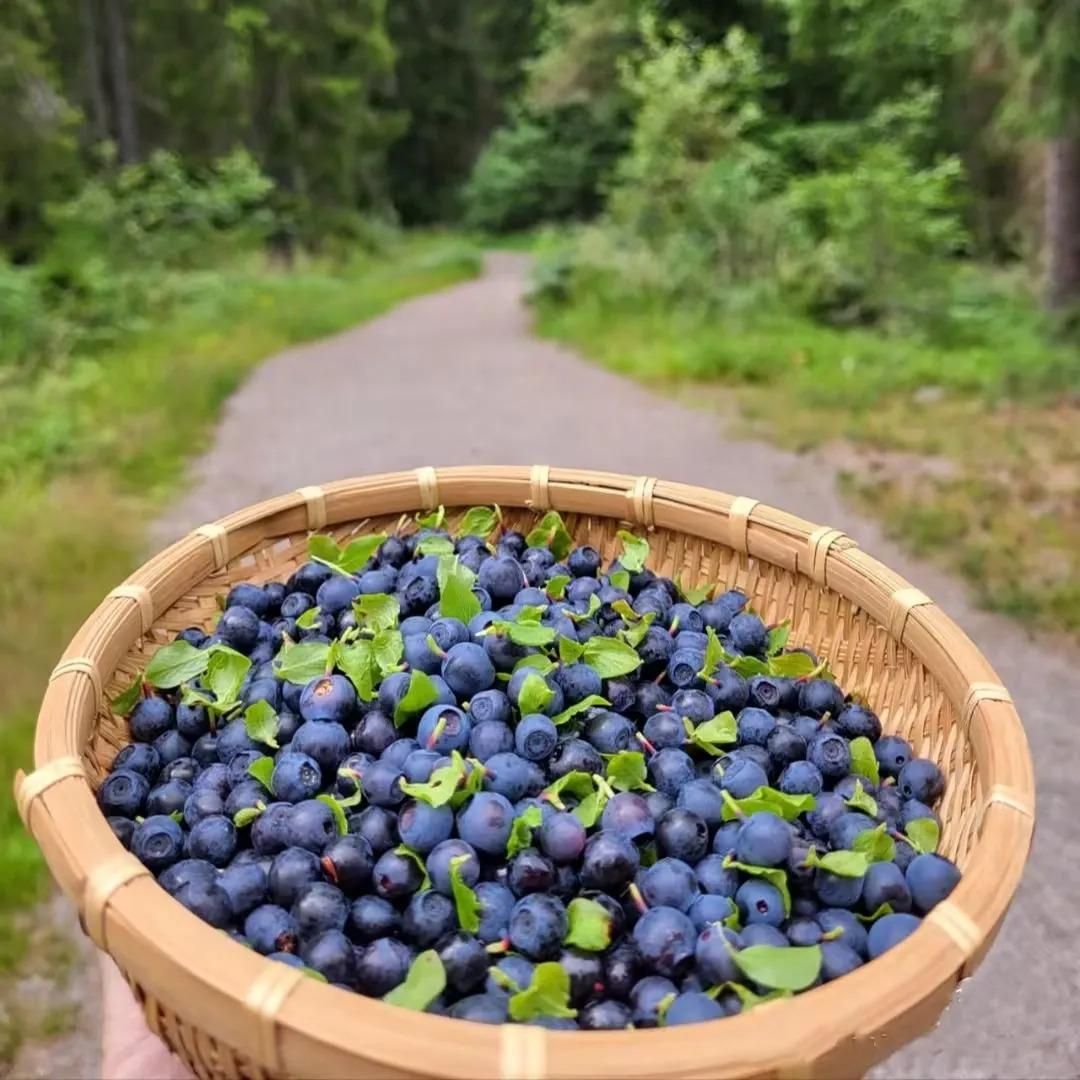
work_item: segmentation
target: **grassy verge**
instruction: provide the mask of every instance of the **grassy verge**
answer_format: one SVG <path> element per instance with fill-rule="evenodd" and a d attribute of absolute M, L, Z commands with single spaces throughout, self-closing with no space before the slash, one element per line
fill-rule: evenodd
<path fill-rule="evenodd" d="M 288 346 L 346 328 L 382 312 L 408 298 L 475 275 L 480 265 L 475 250 L 447 238 L 409 238 L 384 256 L 363 258 L 343 267 L 303 266 L 290 273 L 271 272 L 258 260 L 193 277 L 190 298 L 153 329 L 108 352 L 72 360 L 29 382 L 0 382 L 0 634 L 5 646 L 0 657 L 0 866 L 0 972 L 18 966 L 27 944 L 19 912 L 42 896 L 46 881 L 36 848 L 21 828 L 10 793 L 15 769 L 29 764 L 33 722 L 43 682 L 68 638 L 104 593 L 139 562 L 144 524 L 176 486 L 186 461 L 204 445 L 223 401 L 260 360 Z"/>
<path fill-rule="evenodd" d="M 797 451 L 821 447 L 832 451 L 846 491 L 864 508 L 880 516 L 889 532 L 920 553 L 937 557 L 968 578 L 982 604 L 1039 625 L 1080 635 L 1080 431 L 1080 361 L 1074 348 L 1049 344 L 1029 308 L 1005 303 L 982 312 L 978 335 L 944 344 L 820 326 L 790 313 L 712 314 L 660 304 L 628 304 L 586 289 L 567 304 L 541 303 L 537 314 L 540 333 L 575 346 L 609 367 L 665 389 L 688 382 L 720 384 L 754 431 Z"/>

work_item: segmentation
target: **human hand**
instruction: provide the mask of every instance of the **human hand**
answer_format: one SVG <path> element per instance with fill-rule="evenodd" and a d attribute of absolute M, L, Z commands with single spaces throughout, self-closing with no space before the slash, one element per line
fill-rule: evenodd
<path fill-rule="evenodd" d="M 102 1039 L 102 1080 L 193 1080 L 191 1072 L 148 1027 L 141 1009 L 116 965 L 109 956 L 101 954 L 103 1024 Z"/>

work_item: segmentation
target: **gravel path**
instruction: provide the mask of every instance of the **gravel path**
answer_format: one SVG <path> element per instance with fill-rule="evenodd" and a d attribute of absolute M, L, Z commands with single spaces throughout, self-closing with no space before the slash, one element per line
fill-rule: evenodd
<path fill-rule="evenodd" d="M 236 507 L 303 485 L 350 475 L 438 464 L 490 463 L 573 465 L 651 475 L 748 494 L 816 521 L 839 527 L 940 602 L 986 652 L 1017 700 L 1033 746 L 1039 780 L 1039 835 L 1020 896 L 985 964 L 955 999 L 936 1031 L 893 1057 L 874 1074 L 881 1077 L 1080 1077 L 1080 935 L 1075 912 L 1080 889 L 1080 859 L 1069 853 L 1074 817 L 1067 808 L 1080 756 L 1080 728 L 1074 715 L 1080 698 L 1080 654 L 1031 637 L 1009 621 L 972 609 L 959 582 L 905 555 L 840 500 L 827 462 L 728 437 L 715 413 L 689 409 L 532 337 L 522 299 L 527 263 L 520 255 L 491 255 L 485 277 L 408 303 L 379 319 L 325 341 L 291 350 L 265 362 L 230 400 L 211 450 L 194 465 L 190 492 L 159 522 L 154 540 L 161 544 Z"/>

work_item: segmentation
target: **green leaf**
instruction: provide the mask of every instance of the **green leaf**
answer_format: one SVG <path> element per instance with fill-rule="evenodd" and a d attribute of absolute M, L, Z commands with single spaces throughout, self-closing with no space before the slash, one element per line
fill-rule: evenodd
<path fill-rule="evenodd" d="M 801 813 L 814 809 L 816 802 L 815 796 L 808 794 L 790 795 L 767 786 L 761 786 L 745 798 L 735 799 L 726 792 L 722 813 L 723 820 L 728 821 L 757 812 L 770 812 L 788 821 L 794 821 Z"/>
<path fill-rule="evenodd" d="M 143 682 L 142 674 L 137 674 L 131 684 L 111 701 L 112 710 L 118 715 L 126 717 L 131 713 L 140 699 Z"/>
<path fill-rule="evenodd" d="M 647 770 L 644 754 L 639 751 L 619 751 L 608 760 L 606 770 L 606 778 L 613 788 L 619 791 L 652 791 L 656 789 L 646 782 Z"/>
<path fill-rule="evenodd" d="M 708 680 L 719 665 L 727 658 L 727 654 L 714 629 L 710 626 L 706 628 L 707 644 L 704 660 L 698 675 L 703 679 Z"/>
<path fill-rule="evenodd" d="M 435 685 L 427 674 L 422 671 L 414 669 L 410 674 L 409 685 L 405 694 L 395 707 L 393 720 L 399 729 L 408 719 L 415 716 L 437 701 L 439 693 Z"/>
<path fill-rule="evenodd" d="M 515 994 L 521 992 L 521 988 L 505 971 L 495 966 L 489 968 L 489 977 L 503 990 L 510 994 Z"/>
<path fill-rule="evenodd" d="M 321 611 L 319 607 L 315 606 L 304 611 L 296 620 L 297 627 L 301 629 L 313 629 L 321 617 Z"/>
<path fill-rule="evenodd" d="M 856 918 L 860 921 L 869 924 L 886 915 L 893 914 L 894 912 L 890 904 L 886 903 L 882 903 L 871 915 L 864 915 L 856 912 Z"/>
<path fill-rule="evenodd" d="M 210 650 L 200 650 L 183 640 L 177 640 L 158 649 L 149 661 L 144 676 L 145 681 L 156 688 L 173 688 L 203 675 L 207 670 L 211 656 Z"/>
<path fill-rule="evenodd" d="M 894 839 L 886 833 L 887 826 L 884 822 L 875 828 L 864 830 L 854 839 L 853 850 L 864 854 L 873 862 L 888 862 L 894 860 L 896 852 Z"/>
<path fill-rule="evenodd" d="M 546 582 L 545 589 L 546 595 L 552 600 L 561 600 L 565 596 L 566 588 L 571 581 L 571 577 L 567 575 L 555 575 Z"/>
<path fill-rule="evenodd" d="M 548 685 L 543 677 L 531 673 L 525 678 L 518 696 L 518 709 L 522 716 L 534 713 L 542 713 L 554 696 L 554 692 Z"/>
<path fill-rule="evenodd" d="M 729 667 L 745 678 L 761 675 L 769 674 L 769 665 L 752 656 L 738 656 L 730 659 Z"/>
<path fill-rule="evenodd" d="M 493 620 L 490 626 L 483 631 L 484 635 L 497 634 L 506 634 L 514 644 L 525 646 L 543 646 L 551 644 L 555 639 L 555 632 L 553 628 L 542 625 L 533 618 L 524 618 L 520 615 L 516 620 L 510 621 L 499 619 Z"/>
<path fill-rule="evenodd" d="M 485 771 L 482 763 L 471 757 L 462 763 L 466 773 L 464 785 L 460 786 L 451 799 L 451 804 L 455 809 L 461 806 L 473 795 L 482 790 Z M 454 751 L 451 756 L 453 760 L 458 753 Z"/>
<path fill-rule="evenodd" d="M 585 796 L 572 812 L 586 829 L 590 829 L 599 821 L 608 800 L 608 794 L 601 790 L 594 790 L 589 794 Z"/>
<path fill-rule="evenodd" d="M 871 817 L 876 817 L 878 810 L 877 802 L 867 793 L 861 781 L 856 781 L 855 793 L 845 801 L 846 805 Z"/>
<path fill-rule="evenodd" d="M 869 858 L 864 852 L 844 850 L 831 851 L 821 855 L 811 847 L 804 865 L 821 869 L 838 877 L 851 878 L 862 878 L 866 873 L 870 864 Z"/>
<path fill-rule="evenodd" d="M 245 807 L 237 811 L 233 816 L 233 823 L 238 828 L 245 827 L 253 822 L 265 811 L 266 807 L 265 803 L 260 802 L 254 807 Z"/>
<path fill-rule="evenodd" d="M 167 815 L 177 824 L 181 824 L 184 820 L 183 810 L 174 810 Z"/>
<path fill-rule="evenodd" d="M 558 640 L 559 658 L 560 662 L 564 665 L 568 665 L 579 662 L 584 652 L 584 646 L 572 639 L 560 635 Z"/>
<path fill-rule="evenodd" d="M 772 657 L 768 662 L 768 670 L 769 674 L 780 677 L 794 679 L 808 677 L 812 674 L 814 667 L 813 661 L 806 653 L 792 652 Z"/>
<path fill-rule="evenodd" d="M 737 721 L 732 712 L 725 710 L 711 719 L 695 727 L 688 718 L 684 718 L 684 725 L 689 742 L 712 756 L 720 756 L 723 752 L 720 747 L 737 742 Z"/>
<path fill-rule="evenodd" d="M 364 638 L 338 649 L 337 665 L 354 686 L 360 699 L 366 702 L 373 700 L 376 695 L 375 686 L 378 678 L 372 642 Z"/>
<path fill-rule="evenodd" d="M 501 513 L 500 508 L 496 505 L 491 507 L 481 506 L 471 508 L 466 511 L 458 526 L 457 533 L 458 537 L 473 535 L 486 539 L 497 528 L 501 521 Z"/>
<path fill-rule="evenodd" d="M 611 943 L 612 933 L 612 919 L 607 909 L 595 901 L 584 897 L 578 897 L 570 901 L 567 910 L 568 930 L 564 940 L 564 944 L 592 952 L 601 952 L 608 948 Z"/>
<path fill-rule="evenodd" d="M 715 586 L 711 584 L 706 584 L 699 587 L 695 587 L 685 584 L 681 578 L 676 582 L 678 587 L 680 594 L 686 602 L 694 606 L 698 606 L 710 597 L 714 590 Z"/>
<path fill-rule="evenodd" d="M 616 535 L 623 545 L 618 561 L 624 569 L 633 573 L 639 572 L 644 569 L 650 550 L 648 541 L 625 530 L 619 530 Z"/>
<path fill-rule="evenodd" d="M 351 575 L 362 569 L 369 560 L 387 539 L 386 534 L 382 533 L 358 538 L 350 542 L 343 550 L 339 566 L 343 572 Z"/>
<path fill-rule="evenodd" d="M 598 635 L 592 638 L 585 644 L 582 656 L 582 660 L 603 678 L 615 678 L 636 671 L 642 661 L 632 646 L 623 641 Z"/>
<path fill-rule="evenodd" d="M 566 807 L 561 798 L 563 791 L 581 800 L 594 792 L 594 786 L 592 776 L 584 771 L 573 771 L 556 780 L 543 791 L 539 797 L 544 800 L 550 802 L 560 811 L 564 811 Z"/>
<path fill-rule="evenodd" d="M 467 624 L 481 609 L 480 601 L 472 591 L 475 575 L 456 558 L 449 560 L 440 560 L 440 571 L 444 571 L 440 580 L 440 611 L 443 617 L 455 618 Z"/>
<path fill-rule="evenodd" d="M 733 960 L 742 973 L 754 982 L 770 989 L 794 991 L 804 990 L 813 984 L 820 973 L 822 958 L 821 947 L 816 945 L 806 947 L 757 945 L 733 951 Z"/>
<path fill-rule="evenodd" d="M 372 655 L 381 675 L 384 676 L 399 669 L 404 655 L 404 644 L 402 634 L 396 628 L 385 628 L 378 631 L 372 641 Z"/>
<path fill-rule="evenodd" d="M 741 922 L 737 905 L 734 905 L 731 913 L 722 920 L 723 925 L 727 928 L 738 932 L 741 928 Z"/>
<path fill-rule="evenodd" d="M 774 886 L 781 894 L 784 904 L 785 914 L 790 914 L 791 906 L 791 900 L 786 873 L 783 869 L 777 868 L 762 867 L 741 863 L 735 860 L 733 856 L 729 855 L 724 858 L 724 868 L 735 868 L 753 876 L 761 877 Z"/>
<path fill-rule="evenodd" d="M 538 653 L 524 657 L 515 664 L 513 671 L 516 672 L 522 668 L 527 668 L 534 669 L 539 675 L 544 676 L 548 675 L 555 669 L 556 665 L 553 660 L 542 654 Z"/>
<path fill-rule="evenodd" d="M 325 804 L 331 809 L 337 828 L 339 835 L 346 835 L 348 832 L 348 826 L 346 816 L 342 807 L 336 798 L 327 794 L 320 794 L 315 797 Z"/>
<path fill-rule="evenodd" d="M 416 549 L 421 555 L 436 555 L 441 556 L 454 554 L 454 543 L 447 537 L 436 535 L 424 538 L 417 544 Z"/>
<path fill-rule="evenodd" d="M 277 715 L 272 707 L 267 701 L 263 700 L 254 703 L 246 708 L 244 715 L 244 724 L 247 735 L 253 741 L 275 749 L 279 748 L 277 737 L 279 727 Z"/>
<path fill-rule="evenodd" d="M 421 855 L 411 848 L 404 844 L 399 844 L 394 850 L 395 854 L 405 857 L 410 858 L 420 870 L 422 874 L 422 881 L 418 891 L 423 891 L 431 888 L 431 883 L 430 878 L 427 872 L 425 861 Z"/>
<path fill-rule="evenodd" d="M 767 640 L 766 655 L 771 658 L 780 654 L 786 645 L 790 636 L 791 628 L 790 620 L 786 620 L 769 630 Z"/>
<path fill-rule="evenodd" d="M 271 790 L 271 781 L 274 768 L 274 761 L 271 757 L 263 756 L 250 763 L 247 770 L 248 774 L 261 783 L 268 791 Z"/>
<path fill-rule="evenodd" d="M 574 542 L 566 528 L 561 516 L 557 511 L 551 510 L 544 515 L 534 529 L 526 535 L 526 544 L 531 547 L 547 547 L 555 557 L 556 561 L 561 561 L 569 552 Z"/>
<path fill-rule="evenodd" d="M 935 819 L 927 817 L 914 819 L 906 825 L 905 834 L 911 843 L 920 853 L 929 854 L 936 853 L 940 839 L 940 827 Z"/>
<path fill-rule="evenodd" d="M 339 565 L 342 555 L 340 547 L 332 537 L 322 534 L 314 534 L 308 537 L 308 553 L 312 560 L 334 568 Z"/>
<path fill-rule="evenodd" d="M 451 886 L 459 924 L 462 929 L 474 934 L 479 928 L 482 906 L 474 890 L 462 879 L 460 866 L 471 858 L 468 854 L 461 854 L 450 859 L 450 872 Z"/>
<path fill-rule="evenodd" d="M 446 976 L 443 964 L 436 950 L 426 950 L 418 955 L 411 965 L 404 981 L 382 997 L 384 1002 L 416 1011 L 423 1012 L 441 995 L 446 986 Z"/>
<path fill-rule="evenodd" d="M 744 984 L 736 982 L 726 982 L 710 990 L 708 994 L 715 999 L 721 992 L 728 990 L 734 993 L 739 999 L 744 1011 L 762 1004 L 772 1001 L 791 997 L 792 993 L 788 990 L 773 990 L 764 995 L 757 994 Z"/>
<path fill-rule="evenodd" d="M 450 802 L 466 776 L 467 770 L 464 760 L 456 750 L 452 755 L 452 763 L 433 771 L 428 783 L 415 783 L 403 782 L 400 787 L 405 794 L 435 807 L 442 806 Z"/>
<path fill-rule="evenodd" d="M 386 630 L 397 626 L 400 614 L 400 604 L 395 596 L 384 594 L 370 594 L 357 597 L 353 602 L 353 608 L 358 624 L 374 631 Z"/>
<path fill-rule="evenodd" d="M 570 706 L 551 718 L 553 723 L 557 727 L 566 723 L 577 716 L 595 707 L 611 705 L 609 701 L 602 696 L 593 694 Z"/>
<path fill-rule="evenodd" d="M 624 592 L 628 592 L 630 584 L 630 574 L 628 570 L 623 569 L 611 573 L 609 576 L 609 581 L 612 586 L 617 589 Z"/>
<path fill-rule="evenodd" d="M 539 807 L 531 806 L 513 820 L 511 833 L 508 839 L 506 851 L 507 859 L 511 859 L 521 851 L 531 846 L 533 838 L 533 830 L 540 827 L 542 823 L 542 813 Z"/>
<path fill-rule="evenodd" d="M 419 513 L 415 515 L 415 521 L 422 528 L 438 529 L 442 527 L 446 517 L 445 506 L 439 505 L 436 509 L 426 514 Z"/>
<path fill-rule="evenodd" d="M 320 982 L 327 983 L 328 981 L 327 977 L 320 972 L 312 968 L 302 966 L 300 969 L 306 976 Z"/>
<path fill-rule="evenodd" d="M 630 626 L 618 632 L 618 638 L 636 650 L 646 636 L 655 616 L 655 612 L 648 612 Z M 620 601 L 616 603 L 624 603 Z"/>
<path fill-rule="evenodd" d="M 325 674 L 330 658 L 330 645 L 320 642 L 306 642 L 301 644 L 286 643 L 273 662 L 273 669 L 278 678 L 294 684 L 303 685 Z"/>
<path fill-rule="evenodd" d="M 570 985 L 569 976 L 560 964 L 554 961 L 537 964 L 529 987 L 512 996 L 509 1003 L 509 1012 L 512 1019 L 518 1022 L 525 1022 L 539 1016 L 546 1016 L 574 1018 L 578 1011 L 569 1007 L 569 997 Z"/>
<path fill-rule="evenodd" d="M 880 775 L 879 766 L 874 751 L 873 746 L 868 738 L 861 736 L 852 740 L 850 744 L 851 762 L 851 773 L 868 778 L 875 787 L 880 781 Z"/>
<path fill-rule="evenodd" d="M 666 1014 L 678 995 L 674 991 L 668 993 L 661 998 L 657 1005 L 657 1025 L 663 1027 L 666 1023 Z"/>
<path fill-rule="evenodd" d="M 218 712 L 224 712 L 235 706 L 244 678 L 252 666 L 249 658 L 226 646 L 216 645 L 209 650 L 211 654 L 204 680 L 217 699 L 211 707 Z"/>

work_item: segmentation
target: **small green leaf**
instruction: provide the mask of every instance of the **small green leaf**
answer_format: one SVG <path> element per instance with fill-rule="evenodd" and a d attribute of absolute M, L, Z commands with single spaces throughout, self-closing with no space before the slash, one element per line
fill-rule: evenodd
<path fill-rule="evenodd" d="M 464 785 L 460 786 L 451 799 L 451 804 L 455 809 L 461 806 L 473 795 L 482 790 L 485 771 L 483 764 L 472 757 L 462 762 L 466 772 Z M 451 756 L 456 761 L 457 752 L 453 751 Z"/>
<path fill-rule="evenodd" d="M 367 703 L 375 698 L 375 685 L 378 679 L 372 642 L 364 638 L 338 649 L 337 664 L 354 686 L 360 699 Z"/>
<path fill-rule="evenodd" d="M 274 749 L 278 749 L 277 735 L 279 728 L 277 715 L 272 707 L 267 701 L 263 700 L 254 703 L 245 710 L 244 717 L 245 730 L 249 738 L 256 742 Z"/>
<path fill-rule="evenodd" d="M 342 557 L 341 549 L 332 537 L 322 534 L 314 534 L 308 537 L 308 553 L 311 559 L 324 565 L 335 568 L 339 565 Z"/>
<path fill-rule="evenodd" d="M 531 846 L 533 838 L 533 830 L 540 827 L 542 823 L 542 814 L 540 808 L 535 806 L 530 806 L 513 820 L 511 833 L 508 839 L 506 851 L 507 858 L 511 859 L 521 851 Z"/>
<path fill-rule="evenodd" d="M 327 983 L 328 981 L 327 977 L 315 969 L 304 966 L 299 969 L 308 977 L 320 982 Z"/>
<path fill-rule="evenodd" d="M 306 642 L 301 644 L 286 643 L 273 662 L 274 674 L 280 679 L 298 685 L 304 685 L 326 673 L 330 655 L 330 645 L 320 642 Z"/>
<path fill-rule="evenodd" d="M 539 1016 L 547 1016 L 572 1018 L 577 1016 L 576 1010 L 569 1007 L 569 994 L 570 988 L 569 975 L 558 962 L 545 962 L 536 965 L 530 987 L 510 997 L 509 1010 L 511 1018 L 518 1022 L 525 1022 Z"/>
<path fill-rule="evenodd" d="M 885 822 L 874 828 L 865 830 L 856 837 L 853 846 L 853 850 L 864 854 L 873 862 L 888 862 L 894 860 L 896 852 L 894 839 L 886 833 L 887 826 Z"/>
<path fill-rule="evenodd" d="M 698 674 L 702 679 L 709 680 L 719 664 L 727 658 L 727 654 L 714 629 L 710 626 L 706 628 L 707 643 L 705 655 L 702 666 Z"/>
<path fill-rule="evenodd" d="M 736 932 L 741 929 L 741 922 L 738 907 L 734 904 L 731 913 L 722 920 L 723 926 Z"/>
<path fill-rule="evenodd" d="M 181 824 L 184 820 L 183 810 L 174 810 L 167 815 L 177 824 Z"/>
<path fill-rule="evenodd" d="M 564 665 L 568 665 L 579 662 L 584 652 L 584 646 L 573 640 L 564 636 L 560 635 L 558 642 L 559 656 L 560 662 Z"/>
<path fill-rule="evenodd" d="M 529 668 L 535 670 L 539 675 L 544 676 L 550 674 L 554 670 L 556 666 L 555 662 L 543 654 L 538 653 L 524 657 L 516 663 L 513 669 L 515 673 L 520 669 L 525 668 Z"/>
<path fill-rule="evenodd" d="M 630 572 L 624 569 L 612 572 L 609 576 L 609 583 L 615 588 L 623 592 L 628 592 L 630 584 Z"/>
<path fill-rule="evenodd" d="M 699 587 L 694 587 L 686 584 L 680 579 L 677 583 L 679 591 L 684 600 L 694 606 L 698 606 L 711 597 L 714 590 L 715 586 L 711 584 L 706 584 Z"/>
<path fill-rule="evenodd" d="M 474 890 L 463 880 L 460 867 L 471 858 L 468 854 L 461 854 L 450 859 L 450 872 L 451 886 L 459 925 L 464 930 L 474 934 L 479 928 L 482 906 Z"/>
<path fill-rule="evenodd" d="M 860 921 L 869 924 L 886 915 L 893 914 L 894 912 L 890 904 L 886 903 L 882 903 L 871 915 L 864 915 L 856 912 L 856 918 Z"/>
<path fill-rule="evenodd" d="M 472 591 L 475 575 L 456 558 L 440 560 L 440 613 L 445 617 L 458 619 L 466 624 L 481 611 L 481 603 Z"/>
<path fill-rule="evenodd" d="M 346 816 L 342 807 L 336 798 L 327 794 L 320 794 L 316 796 L 317 800 L 322 802 L 330 808 L 340 835 L 346 835 L 348 832 L 348 826 Z"/>
<path fill-rule="evenodd" d="M 567 910 L 568 930 L 564 940 L 564 944 L 592 952 L 601 952 L 608 948 L 611 943 L 612 931 L 612 918 L 607 909 L 595 901 L 584 897 L 578 897 L 570 901 Z"/>
<path fill-rule="evenodd" d="M 523 619 L 519 616 L 518 620 L 510 621 L 497 619 L 484 631 L 485 635 L 494 633 L 507 635 L 513 643 L 518 645 L 538 647 L 550 644 L 555 640 L 555 630 L 548 626 L 544 626 L 532 619 Z"/>
<path fill-rule="evenodd" d="M 618 638 L 636 650 L 647 635 L 655 616 L 655 612 L 647 612 L 644 617 L 639 618 L 636 622 L 619 632 Z"/>
<path fill-rule="evenodd" d="M 554 692 L 547 684 L 545 679 L 538 675 L 530 674 L 525 678 L 518 696 L 518 708 L 522 716 L 534 713 L 542 713 L 554 696 Z"/>
<path fill-rule="evenodd" d="M 137 674 L 131 684 L 111 701 L 112 710 L 118 715 L 126 717 L 131 713 L 140 698 L 143 682 L 142 674 Z"/>
<path fill-rule="evenodd" d="M 804 990 L 813 984 L 820 973 L 822 958 L 821 947 L 816 945 L 806 947 L 757 945 L 732 952 L 733 960 L 742 973 L 754 982 L 770 989 L 794 991 Z"/>
<path fill-rule="evenodd" d="M 732 992 L 738 997 L 744 1011 L 768 1002 L 791 997 L 792 993 L 788 990 L 774 990 L 764 995 L 759 995 L 743 984 L 736 982 L 725 982 L 707 992 L 714 999 L 722 992 L 726 990 Z"/>
<path fill-rule="evenodd" d="M 851 773 L 868 778 L 875 787 L 880 781 L 880 775 L 879 766 L 870 740 L 863 735 L 852 740 L 850 744 L 851 762 Z"/>
<path fill-rule="evenodd" d="M 768 673 L 778 677 L 795 679 L 809 677 L 814 669 L 813 661 L 807 654 L 800 652 L 793 652 L 773 657 L 768 661 Z"/>
<path fill-rule="evenodd" d="M 599 821 L 608 800 L 608 794 L 601 790 L 594 790 L 584 797 L 572 812 L 586 829 L 592 828 Z"/>
<path fill-rule="evenodd" d="M 561 600 L 565 595 L 566 589 L 572 579 L 567 575 L 555 575 L 546 582 L 545 590 L 546 595 L 552 600 Z"/>
<path fill-rule="evenodd" d="M 427 783 L 415 783 L 403 782 L 400 787 L 405 794 L 435 807 L 442 806 L 450 802 L 465 778 L 467 771 L 464 760 L 456 750 L 452 756 L 452 764 L 435 770 Z"/>
<path fill-rule="evenodd" d="M 339 565 L 340 570 L 345 573 L 351 575 L 362 569 L 369 560 L 387 539 L 386 534 L 381 533 L 358 538 L 352 541 L 345 547 L 342 553 Z"/>
<path fill-rule="evenodd" d="M 422 881 L 418 891 L 423 891 L 431 888 L 431 883 L 430 878 L 427 872 L 425 861 L 421 855 L 411 848 L 404 844 L 399 844 L 394 850 L 395 854 L 411 859 L 422 873 Z"/>
<path fill-rule="evenodd" d="M 429 676 L 425 672 L 414 669 L 410 674 L 409 685 L 405 694 L 394 708 L 394 717 L 395 726 L 400 728 L 408 719 L 417 715 L 436 702 L 439 692 Z"/>
<path fill-rule="evenodd" d="M 632 646 L 623 641 L 598 635 L 589 639 L 584 646 L 582 660 L 603 678 L 615 678 L 636 671 L 641 664 L 641 660 L 636 651 Z"/>
<path fill-rule="evenodd" d="M 761 877 L 771 884 L 780 892 L 783 899 L 785 914 L 790 914 L 791 906 L 791 901 L 786 872 L 782 869 L 756 866 L 737 862 L 731 854 L 724 858 L 724 868 L 735 868 L 753 876 Z"/>
<path fill-rule="evenodd" d="M 557 511 L 551 510 L 544 515 L 534 529 L 527 534 L 526 542 L 529 547 L 547 547 L 555 557 L 556 561 L 561 561 L 568 553 L 573 545 L 573 539 L 567 530 L 561 516 Z"/>
<path fill-rule="evenodd" d="M 446 976 L 443 964 L 436 950 L 426 950 L 418 955 L 411 965 L 404 981 L 384 996 L 383 1001 L 390 1004 L 422 1012 L 426 1010 L 442 993 L 446 986 Z"/>
<path fill-rule="evenodd" d="M 741 799 L 727 798 L 722 808 L 722 817 L 725 822 L 757 812 L 768 812 L 780 817 L 787 821 L 794 821 L 800 814 L 813 809 L 816 805 L 816 798 L 811 794 L 790 795 L 767 786 L 763 786 L 758 788 L 747 797 Z"/>
<path fill-rule="evenodd" d="M 637 751 L 619 751 L 608 760 L 606 770 L 606 778 L 614 789 L 620 791 L 653 791 L 656 789 L 646 782 L 647 770 L 644 754 Z"/>
<path fill-rule="evenodd" d="M 866 791 L 861 781 L 856 781 L 855 791 L 851 797 L 845 801 L 847 806 L 864 813 L 871 817 L 876 817 L 878 810 L 877 802 Z"/>
<path fill-rule="evenodd" d="M 506 972 L 495 966 L 489 968 L 489 977 L 503 990 L 510 994 L 520 993 L 522 989 Z"/>
<path fill-rule="evenodd" d="M 265 810 L 265 804 L 260 802 L 254 807 L 246 807 L 239 810 L 233 815 L 233 823 L 238 828 L 243 828 L 255 821 Z"/>
<path fill-rule="evenodd" d="M 593 708 L 610 705 L 609 701 L 602 696 L 593 694 L 570 706 L 551 718 L 553 723 L 557 727 L 566 723 L 575 717 Z"/>
<path fill-rule="evenodd" d="M 940 827 L 935 819 L 928 817 L 912 819 L 906 827 L 905 834 L 911 843 L 920 853 L 931 854 L 936 852 L 940 841 Z"/>
<path fill-rule="evenodd" d="M 555 806 L 559 811 L 567 809 L 561 798 L 563 791 L 581 800 L 594 792 L 594 786 L 592 776 L 584 771 L 573 771 L 556 780 L 543 791 L 539 797 Z"/>
<path fill-rule="evenodd" d="M 745 678 L 749 678 L 758 675 L 770 674 L 770 666 L 753 656 L 738 656 L 730 659 L 729 666 L 738 674 Z"/>
<path fill-rule="evenodd" d="M 441 556 L 454 554 L 454 544 L 449 538 L 439 535 L 433 535 L 420 540 L 415 549 L 422 555 L 436 555 Z"/>
<path fill-rule="evenodd" d="M 395 596 L 384 594 L 369 594 L 357 597 L 353 602 L 353 609 L 358 624 L 374 631 L 386 630 L 397 626 L 400 613 L 400 604 Z"/>
<path fill-rule="evenodd" d="M 296 620 L 297 627 L 301 629 L 311 629 L 315 627 L 321 616 L 321 611 L 318 606 L 314 606 L 301 613 L 301 614 Z"/>
<path fill-rule="evenodd" d="M 633 573 L 639 572 L 644 569 L 650 550 L 648 541 L 625 530 L 619 530 L 616 535 L 623 545 L 622 552 L 617 560 L 624 569 Z"/>
<path fill-rule="evenodd" d="M 436 509 L 426 514 L 419 513 L 415 515 L 415 521 L 422 528 L 438 529 L 442 527 L 446 517 L 445 506 L 439 505 Z"/>
<path fill-rule="evenodd" d="M 404 654 L 404 643 L 402 635 L 399 630 L 392 628 L 385 628 L 378 631 L 372 641 L 372 655 L 382 677 L 400 668 Z"/>
<path fill-rule="evenodd" d="M 657 1020 L 658 1026 L 664 1026 L 666 1022 L 666 1016 L 669 1009 L 676 999 L 678 995 L 675 991 L 665 994 L 659 1001 L 657 1007 Z"/>
<path fill-rule="evenodd" d="M 737 721 L 732 712 L 725 710 L 711 719 L 695 727 L 688 718 L 684 718 L 684 724 L 689 742 L 712 756 L 719 756 L 724 752 L 719 748 L 737 741 Z"/>
<path fill-rule="evenodd" d="M 866 873 L 870 864 L 870 858 L 863 852 L 844 850 L 830 851 L 821 856 L 811 847 L 804 865 L 821 869 L 838 877 L 851 878 L 862 878 Z"/>
<path fill-rule="evenodd" d="M 211 657 L 210 651 L 197 649 L 187 642 L 181 639 L 159 648 L 148 662 L 144 677 L 146 682 L 157 688 L 175 688 L 206 673 Z"/>
<path fill-rule="evenodd" d="M 235 707 L 242 683 L 252 665 L 249 658 L 226 646 L 216 645 L 209 650 L 211 654 L 204 681 L 217 699 L 211 707 L 220 714 Z"/>
<path fill-rule="evenodd" d="M 501 513 L 500 508 L 496 505 L 492 507 L 481 506 L 469 508 L 462 518 L 458 526 L 457 533 L 458 537 L 473 535 L 486 539 L 497 528 L 501 521 Z"/>
<path fill-rule="evenodd" d="M 268 791 L 271 790 L 271 781 L 274 768 L 274 761 L 271 757 L 263 756 L 250 763 L 247 770 L 248 774 L 261 783 Z"/>
<path fill-rule="evenodd" d="M 782 652 L 786 645 L 790 636 L 791 628 L 790 620 L 786 620 L 768 631 L 766 654 L 769 658 L 776 656 Z"/>

